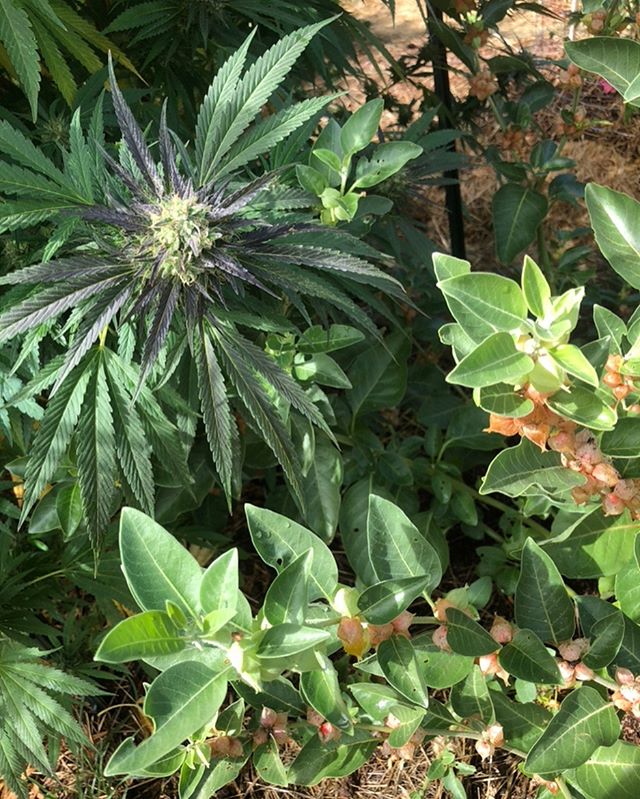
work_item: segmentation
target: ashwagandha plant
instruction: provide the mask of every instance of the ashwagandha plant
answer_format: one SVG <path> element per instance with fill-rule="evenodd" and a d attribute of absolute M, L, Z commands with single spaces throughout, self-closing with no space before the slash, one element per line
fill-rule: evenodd
<path fill-rule="evenodd" d="M 591 510 L 590 500 L 598 498 L 606 515 L 620 515 L 627 507 L 636 519 L 638 502 L 632 468 L 616 469 L 611 460 L 619 456 L 621 437 L 639 429 L 634 351 L 637 347 L 631 333 L 631 347 L 624 357 L 620 353 L 623 336 L 629 333 L 622 320 L 603 307 L 595 306 L 594 321 L 600 338 L 580 348 L 568 340 L 578 321 L 584 289 L 572 289 L 554 298 L 541 271 L 529 257 L 525 258 L 520 287 L 515 281 L 499 275 L 472 272 L 468 263 L 440 255 L 435 258 L 439 286 L 456 321 L 441 328 L 442 341 L 451 345 L 457 364 L 447 377 L 448 382 L 473 388 L 475 403 L 490 414 L 488 432 L 523 437 L 519 446 L 502 450 L 489 467 L 481 492 L 501 491 L 511 496 L 543 497 L 561 507 L 574 502 Z M 597 189 L 590 186 L 591 196 L 600 196 Z"/>
<path fill-rule="evenodd" d="M 129 737 L 113 754 L 106 773 L 143 777 L 167 775 L 179 770 L 179 798 L 207 799 L 237 775 L 250 757 L 261 778 L 276 785 L 307 785 L 348 774 L 366 762 L 376 748 L 408 758 L 423 740 L 437 736 L 470 738 L 484 760 L 501 747 L 523 759 L 523 771 L 554 792 L 571 798 L 573 787 L 590 799 L 632 796 L 640 787 L 640 748 L 621 740 L 620 712 L 640 713 L 640 626 L 614 605 L 596 597 L 570 595 L 551 557 L 532 539 L 525 544 L 515 598 L 515 622 L 495 616 L 488 632 L 478 621 L 483 592 L 478 582 L 434 598 L 442 573 L 441 559 L 429 540 L 394 503 L 371 494 L 366 515 L 340 530 L 346 553 L 357 579 L 355 586 L 339 583 L 337 563 L 328 547 L 309 530 L 272 511 L 246 505 L 247 522 L 257 554 L 277 573 L 255 615 L 239 587 L 237 551 L 229 549 L 204 570 L 171 534 L 140 512 L 126 507 L 120 521 L 120 553 L 127 583 L 142 612 L 120 622 L 102 640 L 95 659 L 111 664 L 140 659 L 161 671 L 147 689 L 143 710 L 153 721 L 153 733 L 138 742 Z M 416 615 L 408 610 L 419 596 L 428 615 Z"/>
<path fill-rule="evenodd" d="M 67 173 L 81 176 L 88 190 L 65 210 L 65 220 L 75 219 L 80 227 L 65 245 L 65 256 L 14 271 L 0 279 L 1 283 L 21 286 L 7 298 L 0 319 L 0 343 L 28 331 L 51 330 L 55 320 L 70 312 L 63 330 L 68 334 L 65 354 L 45 366 L 40 386 L 54 384 L 27 472 L 23 519 L 43 489 L 78 424 L 78 451 L 83 495 L 94 534 L 98 534 L 110 518 L 116 459 L 120 461 L 131 491 L 142 507 L 150 507 L 148 469 L 122 419 L 122 433 L 117 441 L 113 393 L 123 389 L 108 381 L 116 357 L 108 345 L 113 338 L 126 365 L 138 351 L 140 366 L 132 397 L 139 396 L 146 381 L 167 382 L 189 352 L 194 362 L 197 399 L 220 482 L 228 497 L 238 493 L 241 456 L 236 411 L 262 436 L 281 464 L 294 494 L 301 500 L 299 459 L 286 428 L 289 415 L 300 413 L 331 437 L 327 421 L 301 385 L 239 328 L 256 333 L 282 328 L 282 310 L 291 309 L 298 319 L 310 325 L 314 313 L 343 317 L 375 337 L 375 325 L 355 300 L 367 300 L 378 290 L 396 297 L 404 296 L 400 284 L 359 255 L 373 252 L 343 230 L 334 235 L 309 224 L 312 217 L 301 210 L 314 199 L 283 182 L 281 169 L 241 178 L 238 170 L 257 164 L 257 159 L 321 111 L 329 97 L 312 98 L 254 120 L 307 44 L 326 21 L 288 35 L 243 72 L 251 36 L 219 71 L 200 109 L 192 154 L 168 129 L 163 111 L 158 138 L 159 163 L 155 158 L 110 72 L 113 104 L 122 135 L 119 161 L 78 133 L 78 147 L 68 155 Z M 46 159 L 15 130 L 3 127 L 11 162 L 0 165 L 5 193 L 18 195 L 10 225 L 15 228 L 31 223 L 30 202 L 52 185 L 56 200 L 49 209 L 37 205 L 37 218 L 59 215 L 59 185 L 67 179 Z M 407 163 L 405 157 L 395 160 L 391 174 Z M 37 287 L 24 297 L 26 285 Z M 162 353 L 162 368 L 153 369 Z"/>

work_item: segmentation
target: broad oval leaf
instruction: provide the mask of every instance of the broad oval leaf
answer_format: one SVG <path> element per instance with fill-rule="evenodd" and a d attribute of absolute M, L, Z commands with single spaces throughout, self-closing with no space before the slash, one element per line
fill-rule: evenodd
<path fill-rule="evenodd" d="M 200 587 L 200 604 L 205 614 L 220 610 L 236 610 L 239 587 L 238 570 L 238 551 L 234 548 L 222 554 L 208 566 L 203 575 Z"/>
<path fill-rule="evenodd" d="M 289 785 L 288 780 L 287 771 L 280 757 L 278 746 L 274 739 L 271 736 L 266 743 L 258 746 L 253 753 L 253 764 L 258 774 L 263 780 L 269 784 L 285 787 Z"/>
<path fill-rule="evenodd" d="M 331 660 L 325 656 L 320 656 L 321 668 L 303 673 L 300 678 L 300 692 L 304 700 L 323 717 L 342 730 L 351 731 L 353 726 L 349 712 L 342 696 L 339 678 Z"/>
<path fill-rule="evenodd" d="M 410 641 L 403 637 L 395 635 L 380 644 L 377 654 L 378 662 L 383 673 L 390 685 L 411 702 L 427 709 L 429 702 L 428 687 L 424 679 L 421 665 L 414 648 Z"/>
<path fill-rule="evenodd" d="M 568 594 L 559 572 L 552 560 L 533 539 L 528 538 L 522 552 L 521 570 L 515 593 L 515 619 L 518 625 L 531 629 L 542 641 L 556 644 L 571 638 L 575 628 L 575 616 L 574 605 Z"/>
<path fill-rule="evenodd" d="M 136 747 L 132 738 L 126 739 L 112 756 L 104 771 L 107 776 L 136 773 L 156 762 L 200 728 L 213 719 L 226 694 L 227 684 L 225 673 L 217 673 L 199 663 L 187 662 L 175 665 L 158 676 L 149 689 L 143 709 L 155 720 L 155 732 Z"/>
<path fill-rule="evenodd" d="M 119 622 L 106 636 L 102 641 L 94 657 L 96 661 L 111 663 L 120 663 L 136 659 L 173 654 L 185 649 L 187 642 L 166 612 L 153 610 L 141 613 Z"/>
<path fill-rule="evenodd" d="M 630 416 L 619 419 L 614 429 L 606 432 L 602 436 L 600 445 L 603 453 L 613 458 L 637 458 L 640 451 L 640 420 Z"/>
<path fill-rule="evenodd" d="M 409 519 L 404 512 L 393 503 L 371 493 L 369 497 L 366 528 L 352 529 L 351 534 L 352 540 L 345 544 L 347 555 L 359 578 L 368 586 L 375 585 L 382 581 L 411 577 L 429 577 L 424 590 L 430 593 L 439 583 L 442 575 L 441 564 L 437 552 Z"/>
<path fill-rule="evenodd" d="M 640 794 L 640 747 L 634 744 L 622 741 L 617 741 L 610 746 L 599 746 L 586 761 L 568 776 L 571 782 L 589 799 L 636 799 Z"/>
<path fill-rule="evenodd" d="M 558 712 L 529 752 L 525 764 L 526 772 L 544 775 L 555 775 L 584 764 L 599 746 L 610 746 L 616 741 L 620 733 L 620 724 L 614 707 L 609 703 L 592 687 L 584 685 L 568 695 L 563 701 Z"/>
<path fill-rule="evenodd" d="M 477 718 L 488 724 L 494 720 L 495 714 L 490 692 L 487 685 L 487 681 L 476 664 L 468 675 L 463 681 L 453 686 L 450 696 L 451 707 L 462 719 L 473 719 Z"/>
<path fill-rule="evenodd" d="M 637 225 L 640 203 L 627 195 L 593 183 L 586 186 L 585 197 L 597 244 L 612 267 L 625 281 L 635 288 L 640 288 L 640 232 Z M 640 54 L 640 44 L 633 42 L 637 49 Z"/>
<path fill-rule="evenodd" d="M 331 552 L 321 539 L 302 526 L 282 515 L 266 509 L 246 504 L 245 512 L 253 544 L 263 561 L 280 572 L 297 557 L 312 549 L 314 567 L 310 575 L 309 588 L 309 601 L 322 597 L 331 600 L 336 589 L 338 580 L 337 565 Z"/>
<path fill-rule="evenodd" d="M 330 637 L 330 633 L 324 630 L 302 625 L 285 623 L 278 625 L 267 630 L 264 635 L 257 650 L 257 657 L 263 660 L 276 659 L 285 659 L 309 650 L 312 650 L 328 641 Z"/>
<path fill-rule="evenodd" d="M 303 624 L 308 603 L 309 581 L 313 557 L 313 550 L 309 550 L 296 558 L 280 572 L 270 586 L 266 594 L 264 602 L 264 615 L 271 625 L 278 625 L 287 622 L 294 624 Z"/>
<path fill-rule="evenodd" d="M 460 361 L 454 369 L 446 377 L 447 382 L 474 388 L 481 388 L 498 383 L 521 383 L 526 375 L 533 369 L 534 363 L 530 357 L 517 349 L 512 335 L 505 332 L 497 332 L 486 339 Z"/>
<path fill-rule="evenodd" d="M 565 540 L 557 541 L 543 542 L 544 549 L 551 557 L 564 577 L 581 579 L 615 575 L 633 556 L 634 545 L 637 534 L 640 530 L 640 522 L 632 520 L 628 511 L 618 516 L 605 517 L 598 509 L 580 521 Z"/>
<path fill-rule="evenodd" d="M 494 691 L 491 696 L 495 711 L 496 720 L 503 726 L 506 744 L 522 751 L 528 751 L 544 730 L 552 717 L 551 713 L 533 702 L 522 703 L 513 701 L 499 691 Z"/>
<path fill-rule="evenodd" d="M 481 272 L 456 275 L 440 281 L 437 285 L 444 295 L 451 313 L 467 335 L 478 344 L 494 332 L 507 332 L 518 329 L 527 317 L 527 308 L 523 294 L 517 283 L 500 275 Z"/>
<path fill-rule="evenodd" d="M 446 609 L 447 625 L 447 641 L 454 652 L 463 655 L 475 657 L 493 653 L 500 649 L 500 646 L 485 629 L 459 609 L 450 607 Z"/>
<path fill-rule="evenodd" d="M 168 532 L 145 514 L 135 509 L 127 507 L 122 510 L 120 521 L 120 548 L 123 572 L 136 602 L 145 610 L 165 610 L 167 600 L 174 602 L 186 615 L 195 616 L 199 610 L 202 569 L 188 551 Z"/>
<path fill-rule="evenodd" d="M 513 183 L 507 183 L 493 196 L 492 210 L 497 256 L 502 263 L 508 264 L 534 241 L 539 226 L 545 218 L 548 207 L 548 202 L 544 195 L 525 186 Z"/>
<path fill-rule="evenodd" d="M 634 40 L 600 36 L 596 36 L 577 42 L 565 42 L 566 55 L 580 68 L 600 75 L 619 92 L 624 95 L 640 73 L 640 44 Z"/>
<path fill-rule="evenodd" d="M 390 622 L 406 609 L 412 601 L 422 593 L 432 579 L 427 575 L 416 576 L 383 581 L 365 590 L 358 599 L 358 608 L 368 622 L 377 625 L 381 625 Z"/>
<path fill-rule="evenodd" d="M 520 628 L 515 634 L 511 642 L 505 645 L 499 655 L 500 664 L 508 673 L 515 677 L 529 682 L 545 684 L 562 684 L 562 679 L 554 658 L 548 651 L 538 636 L 530 630 Z"/>
<path fill-rule="evenodd" d="M 498 491 L 513 497 L 530 494 L 537 495 L 554 495 L 558 492 L 566 492 L 575 487 L 584 484 L 585 478 L 563 466 L 557 452 L 543 452 L 530 441 L 523 439 L 517 446 L 506 449 L 499 453 L 491 463 L 483 480 L 480 490 L 481 495 Z"/>

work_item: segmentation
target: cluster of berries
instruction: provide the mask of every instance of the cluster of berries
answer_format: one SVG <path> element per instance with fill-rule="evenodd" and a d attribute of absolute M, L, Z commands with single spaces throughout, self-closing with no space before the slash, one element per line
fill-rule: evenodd
<path fill-rule="evenodd" d="M 632 392 L 637 390 L 635 385 L 636 375 L 625 375 L 620 372 L 623 364 L 623 357 L 620 355 L 609 355 L 605 367 L 605 374 L 603 378 L 603 383 L 612 390 L 614 397 L 619 401 L 623 401 Z M 631 410 L 640 411 L 640 407 L 633 406 Z"/>
<path fill-rule="evenodd" d="M 489 69 L 483 69 L 469 78 L 469 94 L 482 102 L 486 100 L 499 89 L 498 84 L 496 79 Z"/>
<path fill-rule="evenodd" d="M 405 611 L 391 622 L 383 625 L 375 625 L 365 622 L 359 617 L 343 617 L 338 625 L 337 636 L 342 641 L 344 651 L 348 654 L 360 659 L 372 648 L 376 648 L 384 641 L 394 635 L 399 635 L 410 639 L 409 628 L 414 617 L 412 613 Z"/>
<path fill-rule="evenodd" d="M 617 668 L 615 675 L 615 681 L 618 686 L 611 697 L 614 705 L 625 713 L 629 713 L 636 718 L 640 718 L 640 677 L 635 677 L 629 669 L 623 668 Z"/>
<path fill-rule="evenodd" d="M 591 14 L 587 15 L 584 19 L 588 32 L 594 35 L 597 35 L 602 33 L 605 27 L 607 13 L 604 11 L 596 11 Z"/>
<path fill-rule="evenodd" d="M 562 464 L 568 468 L 583 475 L 587 481 L 572 490 L 572 496 L 577 505 L 584 504 L 596 495 L 600 497 L 604 514 L 608 516 L 620 515 L 628 508 L 634 520 L 640 519 L 640 479 L 622 479 L 618 471 L 601 451 L 591 432 L 586 429 L 576 433 L 560 433 L 549 438 L 548 442 L 549 448 L 560 453 Z"/>
<path fill-rule="evenodd" d="M 601 451 L 592 433 L 588 430 L 579 430 L 575 423 L 560 416 L 549 409 L 545 403 L 548 395 L 542 394 L 528 386 L 523 391 L 523 397 L 533 400 L 534 410 L 526 416 L 515 418 L 490 414 L 490 422 L 486 432 L 495 433 L 510 437 L 516 435 L 526 438 L 539 447 L 544 452 L 547 448 L 560 454 L 562 463 L 565 467 L 583 475 L 586 483 L 572 490 L 572 498 L 580 506 L 595 497 L 600 497 L 605 516 L 620 515 L 628 508 L 634 520 L 640 520 L 640 479 L 622 479 L 618 471 Z M 634 388 L 635 376 L 630 377 L 621 374 L 622 356 L 612 354 L 607 361 L 603 383 L 612 390 L 617 401 L 623 401 Z M 626 410 L 640 413 L 640 406 L 633 405 Z"/>
<path fill-rule="evenodd" d="M 515 418 L 490 414 L 489 426 L 484 432 L 495 433 L 510 437 L 516 435 L 526 438 L 544 451 L 551 437 L 575 432 L 576 424 L 565 419 L 549 409 L 545 402 L 549 395 L 541 393 L 528 384 L 523 391 L 523 397 L 531 400 L 534 404 L 534 409 L 526 416 Z"/>
<path fill-rule="evenodd" d="M 528 151 L 536 143 L 536 134 L 532 131 L 524 131 L 521 129 L 510 125 L 501 135 L 502 141 L 502 150 L 514 152 L 519 159 L 524 159 Z"/>
<path fill-rule="evenodd" d="M 583 83 L 579 68 L 574 64 L 569 64 L 566 70 L 562 70 L 559 74 L 554 83 L 557 88 L 568 90 L 577 90 L 581 88 Z"/>

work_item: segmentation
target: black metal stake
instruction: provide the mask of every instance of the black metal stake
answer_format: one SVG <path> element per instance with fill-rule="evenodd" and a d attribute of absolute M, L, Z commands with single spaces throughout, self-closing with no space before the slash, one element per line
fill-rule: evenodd
<path fill-rule="evenodd" d="M 440 103 L 440 108 L 438 116 L 438 124 L 441 129 L 447 128 L 449 124 L 447 117 L 451 117 L 453 105 L 450 87 L 446 47 L 437 35 L 433 21 L 443 24 L 443 11 L 427 3 L 428 23 L 428 28 L 433 59 L 435 93 Z M 450 247 L 452 255 L 464 259 L 466 254 L 464 228 L 463 207 L 459 181 L 459 173 L 457 169 L 444 171 L 444 177 L 452 181 L 445 187 L 445 198 L 449 224 Z M 456 152 L 456 143 L 454 139 L 447 146 L 450 151 Z"/>

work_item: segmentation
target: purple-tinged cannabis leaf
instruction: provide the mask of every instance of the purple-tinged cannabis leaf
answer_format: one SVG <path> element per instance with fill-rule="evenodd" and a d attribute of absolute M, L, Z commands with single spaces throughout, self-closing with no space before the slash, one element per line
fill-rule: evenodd
<path fill-rule="evenodd" d="M 238 330 L 237 325 L 260 330 L 274 314 L 281 314 L 283 300 L 308 322 L 311 318 L 304 297 L 312 299 L 314 313 L 321 305 L 329 315 L 348 316 L 357 325 L 375 333 L 372 322 L 356 302 L 371 288 L 402 297 L 400 284 L 360 257 L 325 245 L 327 233 L 311 226 L 299 212 L 293 222 L 288 215 L 278 222 L 259 205 L 282 177 L 276 170 L 247 181 L 237 172 L 317 114 L 328 98 L 313 98 L 253 121 L 322 22 L 285 37 L 242 73 L 250 39 L 220 69 L 200 109 L 195 140 L 195 159 L 168 129 L 165 105 L 159 123 L 157 160 L 120 91 L 110 62 L 112 99 L 122 137 L 118 159 L 101 150 L 109 176 L 103 204 L 80 207 L 74 212 L 90 226 L 94 241 L 67 257 L 22 269 L 1 279 L 2 283 L 37 284 L 37 290 L 0 315 L 0 343 L 70 311 L 73 336 L 51 391 L 54 395 L 97 340 L 103 346 L 107 335 L 126 321 L 137 323 L 141 353 L 139 387 L 149 377 L 169 334 L 187 339 L 196 367 L 200 405 L 213 458 L 225 493 L 230 497 L 239 469 L 238 427 L 229 393 L 240 413 L 262 436 L 283 466 L 292 488 L 300 497 L 298 459 L 274 399 L 302 414 L 331 436 L 325 420 L 300 385 L 259 347 Z M 342 233 L 334 239 L 353 251 L 358 243 Z"/>

